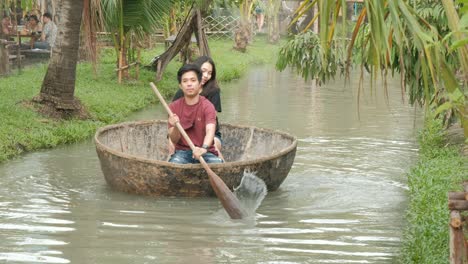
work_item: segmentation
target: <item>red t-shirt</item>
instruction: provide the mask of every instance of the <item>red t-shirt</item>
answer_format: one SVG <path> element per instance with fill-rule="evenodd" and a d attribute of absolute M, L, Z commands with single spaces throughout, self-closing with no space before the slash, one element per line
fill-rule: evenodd
<path fill-rule="evenodd" d="M 184 97 L 181 98 L 171 103 L 169 107 L 173 113 L 179 117 L 180 123 L 196 147 L 201 147 L 206 134 L 206 124 L 216 124 L 216 111 L 212 103 L 201 95 L 198 104 L 190 105 L 186 104 Z M 182 136 L 179 141 L 175 146 L 175 150 L 190 150 L 190 146 Z M 208 150 L 210 152 L 216 155 L 219 155 L 212 144 Z M 170 123 L 168 127 L 171 127 Z"/>

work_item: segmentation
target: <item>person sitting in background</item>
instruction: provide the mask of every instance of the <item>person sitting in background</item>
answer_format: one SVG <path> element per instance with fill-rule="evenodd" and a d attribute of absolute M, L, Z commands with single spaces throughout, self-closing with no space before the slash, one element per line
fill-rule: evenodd
<path fill-rule="evenodd" d="M 30 15 L 25 27 L 21 33 L 24 34 L 29 34 L 33 35 L 37 34 L 41 34 L 42 30 L 42 24 L 39 20 L 39 18 L 35 15 Z"/>
<path fill-rule="evenodd" d="M 29 49 L 34 47 L 34 42 L 40 39 L 42 31 L 42 23 L 41 23 L 36 15 L 30 15 L 28 19 L 28 21 L 25 27 L 21 32 L 22 35 L 30 35 L 32 36 L 29 43 L 27 44 L 21 44 L 21 48 L 25 48 Z"/>
<path fill-rule="evenodd" d="M 257 4 L 255 8 L 256 19 L 257 27 L 257 32 L 262 33 L 263 33 L 263 27 L 265 15 L 265 5 L 262 0 L 258 0 Z"/>
<path fill-rule="evenodd" d="M 5 15 L 2 19 L 2 35 L 7 35 L 14 34 L 13 28 L 13 24 L 11 22 L 11 18 L 9 16 Z"/>
<path fill-rule="evenodd" d="M 39 41 L 35 41 L 33 47 L 39 49 L 46 49 L 50 50 L 54 45 L 57 33 L 57 27 L 53 21 L 52 20 L 52 16 L 50 13 L 46 12 L 43 16 L 43 24 L 44 24 L 42 33 L 40 38 Z"/>

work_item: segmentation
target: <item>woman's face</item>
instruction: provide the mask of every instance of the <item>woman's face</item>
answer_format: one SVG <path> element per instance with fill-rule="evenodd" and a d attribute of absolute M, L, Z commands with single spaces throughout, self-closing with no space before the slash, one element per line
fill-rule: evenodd
<path fill-rule="evenodd" d="M 10 18 L 9 17 L 5 17 L 3 18 L 2 19 L 2 25 L 9 25 L 10 23 Z"/>
<path fill-rule="evenodd" d="M 201 67 L 202 75 L 201 85 L 203 86 L 205 84 L 211 79 L 212 75 L 213 67 L 209 62 L 204 62 Z"/>

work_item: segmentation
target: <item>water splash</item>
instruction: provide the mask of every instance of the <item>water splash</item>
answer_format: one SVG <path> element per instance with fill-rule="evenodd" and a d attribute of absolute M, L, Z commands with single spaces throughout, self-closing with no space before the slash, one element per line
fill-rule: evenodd
<path fill-rule="evenodd" d="M 234 188 L 234 193 L 239 200 L 248 217 L 250 216 L 254 216 L 257 209 L 260 205 L 267 193 L 267 189 L 266 185 L 263 180 L 257 177 L 255 173 L 244 169 L 244 174 L 238 187 Z"/>

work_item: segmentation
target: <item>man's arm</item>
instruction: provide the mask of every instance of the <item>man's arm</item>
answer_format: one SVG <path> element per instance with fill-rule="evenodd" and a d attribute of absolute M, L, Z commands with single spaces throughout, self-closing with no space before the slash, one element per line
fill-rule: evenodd
<path fill-rule="evenodd" d="M 207 153 L 209 147 L 212 145 L 216 128 L 216 111 L 212 103 L 211 103 L 206 99 L 205 99 L 201 102 L 204 102 L 204 106 L 203 113 L 205 117 L 205 135 L 203 140 L 203 144 L 202 148 L 196 146 L 193 152 L 193 157 L 197 159 L 202 155 L 206 153 Z"/>
<path fill-rule="evenodd" d="M 41 34 L 40 41 L 45 41 L 46 39 L 46 34 L 48 30 L 49 27 L 46 25 L 48 24 L 46 24 L 43 29 L 42 33 Z"/>
<path fill-rule="evenodd" d="M 206 133 L 205 137 L 203 141 L 203 145 L 210 146 L 213 144 L 214 137 L 216 128 L 216 124 L 207 124 L 206 127 Z"/>
<path fill-rule="evenodd" d="M 216 124 L 210 123 L 206 125 L 206 134 L 203 141 L 203 146 L 201 147 L 195 147 L 195 149 L 193 152 L 193 157 L 198 160 L 199 160 L 200 156 L 201 156 L 208 152 L 208 148 L 212 145 L 214 138 L 215 131 L 216 127 Z M 206 148 L 202 147 L 205 146 L 206 146 Z"/>
<path fill-rule="evenodd" d="M 170 140 L 175 144 L 180 140 L 181 136 L 180 132 L 179 131 L 175 126 L 179 121 L 178 115 L 174 114 L 171 116 L 169 116 L 168 121 L 170 125 L 170 127 L 168 130 L 168 135 Z"/>

